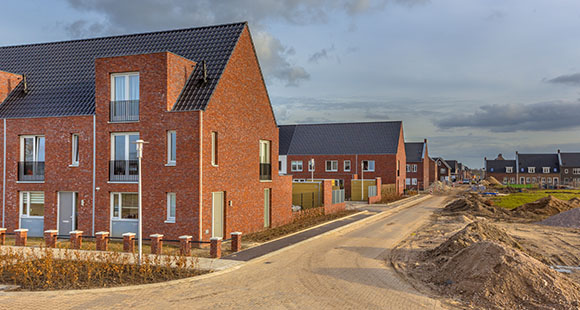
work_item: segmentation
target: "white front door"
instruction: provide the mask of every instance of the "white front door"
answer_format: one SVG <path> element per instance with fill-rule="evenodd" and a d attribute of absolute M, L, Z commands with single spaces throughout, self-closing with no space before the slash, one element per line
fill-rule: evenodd
<path fill-rule="evenodd" d="M 219 237 L 223 238 L 224 234 L 224 192 L 213 192 L 212 195 L 212 237 Z"/>

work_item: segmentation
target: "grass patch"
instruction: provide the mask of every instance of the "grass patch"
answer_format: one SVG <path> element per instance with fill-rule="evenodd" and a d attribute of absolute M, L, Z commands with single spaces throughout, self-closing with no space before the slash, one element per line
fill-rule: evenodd
<path fill-rule="evenodd" d="M 142 265 L 134 265 L 135 257 L 112 252 L 100 252 L 96 254 L 90 254 L 81 252 L 65 251 L 58 254 L 49 249 L 44 248 L 26 252 L 6 250 L 0 255 L 0 283 L 16 285 L 25 290 L 84 289 L 153 283 L 195 276 L 205 272 L 195 269 L 195 264 L 185 257 L 173 256 L 145 256 Z"/>
<path fill-rule="evenodd" d="M 524 204 L 532 202 L 547 196 L 552 195 L 557 198 L 564 200 L 568 200 L 575 197 L 580 197 L 580 190 L 537 190 L 533 191 L 524 191 L 526 192 L 508 194 L 507 196 L 500 196 L 492 198 L 495 205 L 508 209 L 513 209 Z"/>
<path fill-rule="evenodd" d="M 297 220 L 289 224 L 272 228 L 262 231 L 248 234 L 243 236 L 243 242 L 265 242 L 311 227 L 316 225 L 352 214 L 359 211 L 353 210 L 346 210 L 332 214 L 307 217 Z"/>

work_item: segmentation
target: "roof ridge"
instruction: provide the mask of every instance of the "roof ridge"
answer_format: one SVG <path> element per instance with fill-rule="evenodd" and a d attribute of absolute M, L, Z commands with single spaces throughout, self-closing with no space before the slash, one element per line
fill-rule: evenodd
<path fill-rule="evenodd" d="M 360 124 L 372 124 L 393 123 L 402 123 L 402 119 L 397 121 L 383 121 L 355 122 L 346 122 L 326 123 L 315 123 L 295 124 L 291 124 L 279 125 L 279 127 L 286 126 L 309 126 L 330 125 L 339 125 Z"/>
<path fill-rule="evenodd" d="M 228 23 L 216 25 L 209 25 L 197 27 L 182 28 L 153 31 L 128 34 L 114 35 L 98 37 L 79 39 L 75 39 L 59 41 L 45 42 L 24 44 L 10 45 L 4 46 L 0 46 L 0 49 L 6 49 L 22 47 L 27 47 L 47 45 L 52 45 L 69 43 L 76 42 L 82 42 L 102 40 L 125 37 L 134 37 L 148 35 L 177 32 L 189 31 L 193 30 L 215 28 L 246 24 L 249 22 L 244 21 L 242 22 L 238 22 Z"/>

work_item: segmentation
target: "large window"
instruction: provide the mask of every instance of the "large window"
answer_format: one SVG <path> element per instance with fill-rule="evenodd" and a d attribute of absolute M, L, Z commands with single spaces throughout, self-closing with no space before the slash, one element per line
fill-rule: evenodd
<path fill-rule="evenodd" d="M 347 172 L 351 171 L 351 161 L 349 160 L 345 160 L 344 163 L 344 171 Z"/>
<path fill-rule="evenodd" d="M 214 166 L 218 166 L 218 132 L 212 132 L 211 135 L 211 164 Z"/>
<path fill-rule="evenodd" d="M 303 170 L 303 162 L 301 161 L 291 161 L 291 171 L 296 172 L 304 171 Z"/>
<path fill-rule="evenodd" d="M 21 192 L 20 197 L 21 215 L 24 217 L 44 217 L 44 192 Z"/>
<path fill-rule="evenodd" d="M 21 145 L 19 169 L 19 181 L 44 181 L 45 154 L 45 136 L 21 136 Z"/>
<path fill-rule="evenodd" d="M 375 170 L 375 161 L 373 160 L 364 160 L 363 162 L 362 160 L 363 170 L 365 172 L 374 172 Z"/>
<path fill-rule="evenodd" d="M 138 219 L 138 193 L 111 193 L 112 215 L 112 219 Z"/>
<path fill-rule="evenodd" d="M 74 166 L 78 166 L 79 164 L 79 135 L 77 134 L 72 134 L 71 137 L 71 165 Z"/>
<path fill-rule="evenodd" d="M 336 160 L 330 160 L 326 161 L 326 171 L 329 172 L 334 172 L 338 171 L 338 161 Z"/>
<path fill-rule="evenodd" d="M 259 140 L 259 148 L 260 170 L 260 180 L 268 181 L 272 180 L 271 165 L 271 145 L 270 141 L 264 140 Z"/>
<path fill-rule="evenodd" d="M 112 122 L 139 121 L 139 73 L 121 73 L 111 75 L 111 92 L 110 119 Z"/>
<path fill-rule="evenodd" d="M 176 163 L 176 131 L 168 131 L 167 134 L 167 164 L 170 165 L 175 165 Z"/>
<path fill-rule="evenodd" d="M 139 138 L 139 133 L 113 133 L 111 141 L 111 152 L 110 175 L 110 181 L 135 182 L 138 180 L 138 173 L 137 146 L 136 142 Z"/>
<path fill-rule="evenodd" d="M 165 222 L 175 222 L 176 214 L 176 193 L 167 193 L 167 221 Z"/>
<path fill-rule="evenodd" d="M 579 174 L 580 174 L 580 168 L 573 168 L 573 174 L 576 174 L 574 175 Z"/>

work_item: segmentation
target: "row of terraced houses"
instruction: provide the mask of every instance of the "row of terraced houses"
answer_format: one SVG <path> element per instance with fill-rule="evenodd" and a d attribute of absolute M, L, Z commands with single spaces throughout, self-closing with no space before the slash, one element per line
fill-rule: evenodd
<path fill-rule="evenodd" d="M 399 194 L 406 189 L 425 189 L 440 176 L 437 161 L 429 157 L 427 142 L 405 143 L 402 122 L 384 122 L 277 126 L 247 22 L 215 26 L 51 43 L 0 47 L 0 160 L 2 195 L 2 226 L 11 231 L 24 227 L 30 236 L 41 236 L 44 230 L 55 229 L 63 236 L 76 229 L 93 235 L 98 231 L 109 231 L 113 237 L 138 230 L 138 178 L 142 178 L 143 234 L 160 233 L 171 239 L 190 234 L 195 241 L 225 236 L 234 231 L 251 232 L 292 221 L 292 181 L 312 177 L 339 180 L 348 193 L 350 180 L 380 178 L 384 184 L 392 184 Z M 145 141 L 141 171 L 137 159 L 137 141 Z M 445 162 L 449 170 L 441 180 L 448 180 L 452 172 L 451 167 Z"/>

